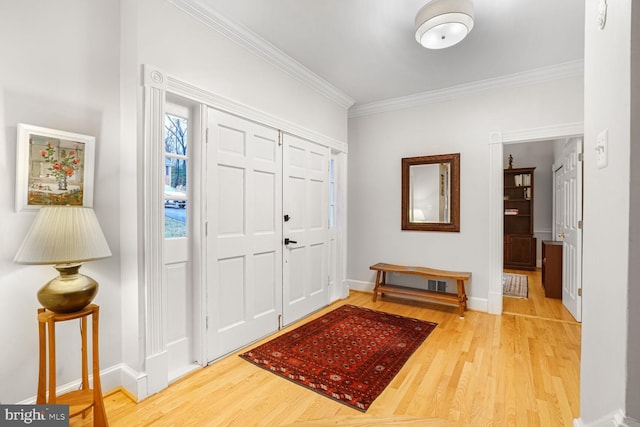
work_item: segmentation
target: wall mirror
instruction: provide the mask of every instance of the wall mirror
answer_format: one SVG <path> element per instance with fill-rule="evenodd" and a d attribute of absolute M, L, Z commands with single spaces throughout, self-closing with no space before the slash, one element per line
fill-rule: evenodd
<path fill-rule="evenodd" d="M 452 154 L 402 158 L 402 230 L 459 232 L 460 182 L 459 178 L 460 164 L 460 153 Z"/>

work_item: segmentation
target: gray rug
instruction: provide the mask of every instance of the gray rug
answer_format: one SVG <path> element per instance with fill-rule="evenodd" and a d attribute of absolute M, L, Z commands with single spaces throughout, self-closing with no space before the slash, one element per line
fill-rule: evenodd
<path fill-rule="evenodd" d="M 528 276 L 519 274 L 503 273 L 503 296 L 513 297 L 518 298 L 528 298 Z"/>

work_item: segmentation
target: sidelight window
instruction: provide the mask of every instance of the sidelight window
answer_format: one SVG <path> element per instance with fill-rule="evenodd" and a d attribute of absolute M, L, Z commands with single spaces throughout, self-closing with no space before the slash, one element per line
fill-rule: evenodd
<path fill-rule="evenodd" d="M 188 193 L 187 189 L 188 179 L 188 118 L 172 114 L 165 114 L 164 166 L 164 204 L 165 238 L 187 237 L 187 223 Z"/>

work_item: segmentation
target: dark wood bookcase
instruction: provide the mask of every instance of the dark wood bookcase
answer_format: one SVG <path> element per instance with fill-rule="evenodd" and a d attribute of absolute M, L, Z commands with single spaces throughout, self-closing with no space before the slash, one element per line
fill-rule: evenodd
<path fill-rule="evenodd" d="M 503 195 L 504 217 L 504 268 L 512 269 L 531 270 L 536 269 L 536 240 L 533 235 L 534 205 L 534 167 L 532 168 L 513 168 L 504 170 L 504 191 Z"/>

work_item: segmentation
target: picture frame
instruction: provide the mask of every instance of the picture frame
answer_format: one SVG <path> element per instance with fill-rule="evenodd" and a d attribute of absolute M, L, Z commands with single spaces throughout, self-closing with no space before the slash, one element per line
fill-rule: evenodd
<path fill-rule="evenodd" d="M 93 206 L 93 193 L 95 158 L 95 138 L 96 137 L 20 123 L 17 128 L 15 211 L 38 210 L 42 206 L 52 205 Z"/>

